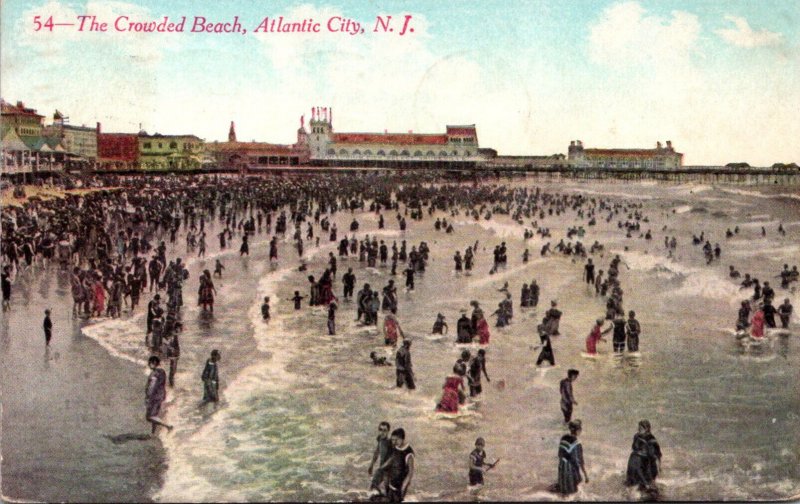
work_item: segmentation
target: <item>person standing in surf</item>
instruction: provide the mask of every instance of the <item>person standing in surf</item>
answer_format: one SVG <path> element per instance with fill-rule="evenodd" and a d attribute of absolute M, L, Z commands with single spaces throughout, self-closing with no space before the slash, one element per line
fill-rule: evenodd
<path fill-rule="evenodd" d="M 613 332 L 612 341 L 614 353 L 620 354 L 624 351 L 626 342 L 625 323 L 624 315 L 617 313 L 612 321 L 613 325 Z"/>
<path fill-rule="evenodd" d="M 589 479 L 585 467 L 582 446 L 578 438 L 582 430 L 582 424 L 580 420 L 577 420 L 568 422 L 569 434 L 563 435 L 559 443 L 558 456 L 559 461 L 558 470 L 558 480 L 555 486 L 555 490 L 559 493 L 566 496 L 577 493 L 578 489 L 578 485 L 582 482 L 589 483 Z M 580 477 L 583 472 L 583 479 Z"/>
<path fill-rule="evenodd" d="M 240 247 L 240 257 L 246 255 L 249 257 L 249 252 L 248 235 L 245 233 L 242 237 L 242 243 Z"/>
<path fill-rule="evenodd" d="M 330 301 L 328 308 L 327 327 L 329 335 L 335 335 L 335 322 L 336 310 L 339 309 L 335 299 Z"/>
<path fill-rule="evenodd" d="M 146 389 L 146 420 L 151 423 L 151 434 L 155 434 L 158 425 L 162 426 L 171 431 L 173 427 L 159 418 L 162 404 L 166 397 L 166 389 L 167 377 L 166 373 L 160 366 L 160 359 L 156 356 L 151 356 L 148 361 L 148 365 L 151 370 Z"/>
<path fill-rule="evenodd" d="M 405 339 L 405 335 L 395 315 L 389 312 L 384 318 L 383 331 L 384 341 L 387 346 L 397 346 L 398 337 Z"/>
<path fill-rule="evenodd" d="M 498 461 L 491 463 L 486 462 L 487 455 L 485 451 L 485 442 L 484 438 L 480 437 L 475 440 L 475 449 L 470 453 L 469 462 L 469 471 L 468 473 L 469 485 L 473 487 L 484 485 L 484 474 L 495 466 Z"/>
<path fill-rule="evenodd" d="M 565 423 L 569 424 L 570 423 L 573 410 L 573 406 L 578 404 L 574 398 L 572 384 L 576 380 L 579 375 L 579 371 L 575 369 L 569 369 L 568 372 L 567 377 L 561 380 L 560 385 L 560 390 L 561 398 L 560 405 L 564 418 Z"/>
<path fill-rule="evenodd" d="M 764 328 L 765 322 L 764 311 L 760 308 L 756 310 L 756 311 L 752 318 L 751 323 L 751 330 L 750 334 L 752 338 L 756 340 L 760 340 L 765 337 Z"/>
<path fill-rule="evenodd" d="M 741 306 L 738 312 L 738 316 L 736 326 L 736 331 L 744 331 L 750 326 L 749 317 L 751 309 L 750 304 L 748 300 L 744 300 L 741 302 Z"/>
<path fill-rule="evenodd" d="M 392 442 L 389 436 L 390 424 L 383 420 L 379 425 L 379 433 L 376 439 L 377 444 L 373 454 L 371 462 L 368 468 L 368 473 L 371 477 L 370 489 L 374 495 L 386 495 L 388 482 L 386 481 L 387 471 L 383 468 L 390 456 L 392 451 Z M 377 469 L 374 468 L 377 461 Z"/>
<path fill-rule="evenodd" d="M 207 361 L 201 377 L 204 385 L 204 390 L 203 403 L 219 401 L 219 377 L 217 364 L 221 357 L 220 352 L 216 349 L 211 352 L 210 358 Z"/>
<path fill-rule="evenodd" d="M 403 344 L 398 350 L 396 354 L 396 384 L 399 389 L 405 384 L 409 390 L 415 390 L 415 386 L 412 367 L 410 350 L 411 342 L 409 339 L 404 339 Z"/>
<path fill-rule="evenodd" d="M 659 472 L 659 467 L 662 456 L 660 446 L 651 432 L 651 426 L 649 420 L 641 420 L 638 425 L 638 431 L 634 436 L 632 446 L 632 452 L 629 458 L 626 477 L 626 486 L 638 486 L 639 490 L 655 490 L 655 480 Z"/>
<path fill-rule="evenodd" d="M 602 338 L 603 335 L 608 333 L 612 328 L 610 327 L 603 331 L 601 329 L 603 323 L 603 319 L 596 319 L 596 323 L 588 336 L 586 340 L 586 350 L 587 354 L 592 355 L 597 355 L 596 347 L 598 342 L 604 341 Z"/>
<path fill-rule="evenodd" d="M 790 302 L 789 298 L 785 298 L 784 303 L 778 307 L 778 313 L 781 321 L 781 325 L 783 329 L 788 329 L 792 312 L 793 312 L 793 307 Z"/>
<path fill-rule="evenodd" d="M 635 311 L 629 311 L 629 318 L 626 325 L 626 331 L 628 351 L 631 352 L 639 352 L 639 336 L 641 331 L 641 327 L 639 323 L 635 318 Z"/>
<path fill-rule="evenodd" d="M 551 366 L 555 366 L 555 362 L 554 353 L 552 347 L 552 343 L 547 328 L 547 323 L 546 318 L 536 327 L 541 341 L 541 350 L 535 365 L 539 366 L 545 361 L 549 362 Z"/>
<path fill-rule="evenodd" d="M 393 448 L 391 456 L 381 469 L 388 469 L 389 473 L 389 483 L 387 492 L 390 502 L 402 502 L 405 498 L 409 487 L 414 475 L 415 463 L 415 454 L 413 448 L 406 442 L 404 429 L 398 428 L 392 432 L 391 437 Z"/>
<path fill-rule="evenodd" d="M 595 281 L 595 267 L 593 263 L 591 258 L 589 258 L 587 263 L 584 267 L 584 278 L 586 282 L 589 286 L 593 286 Z"/>
<path fill-rule="evenodd" d="M 485 349 L 479 349 L 477 354 L 469 363 L 467 378 L 468 378 L 469 390 L 470 396 L 474 398 L 481 394 L 482 391 L 481 378 L 482 373 L 486 378 L 487 382 L 491 381 L 486 370 L 486 353 Z"/>
<path fill-rule="evenodd" d="M 445 317 L 442 313 L 438 313 L 436 320 L 433 325 L 432 334 L 439 334 L 446 335 L 449 329 L 447 324 L 445 321 Z"/>

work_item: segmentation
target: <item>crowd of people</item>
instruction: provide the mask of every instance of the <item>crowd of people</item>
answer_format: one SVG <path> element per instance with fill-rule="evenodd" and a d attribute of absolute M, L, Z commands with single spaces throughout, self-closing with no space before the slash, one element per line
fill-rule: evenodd
<path fill-rule="evenodd" d="M 553 237 L 546 218 L 572 212 L 583 224 L 571 227 L 551 250 L 549 240 L 541 247 L 541 255 L 559 254 L 583 263 L 583 278 L 591 295 L 605 300 L 605 316 L 598 317 L 586 340 L 586 355 L 596 356 L 604 335 L 611 332 L 613 353 L 638 353 L 642 328 L 634 310 L 624 310 L 619 267 L 627 266 L 619 254 L 612 257 L 606 270 L 594 270 L 606 247 L 597 241 L 587 248 L 581 241 L 597 222 L 618 219 L 617 228 L 628 238 L 653 239 L 641 203 L 615 202 L 610 199 L 547 192 L 537 188 L 458 182 L 453 184 L 435 174 L 393 175 L 368 174 L 331 177 L 248 178 L 200 176 L 187 179 L 172 178 L 96 177 L 94 191 L 4 208 L 2 218 L 2 289 L 4 310 L 13 309 L 14 282 L 23 281 L 33 268 L 69 271 L 74 318 L 123 317 L 137 312 L 142 296 L 152 296 L 146 304 L 145 346 L 150 350 L 146 417 L 155 433 L 158 426 L 172 429 L 161 417 L 168 387 L 174 386 L 180 350 L 184 285 L 194 281 L 181 257 L 169 257 L 181 233 L 186 239 L 186 254 L 204 256 L 207 252 L 206 236 L 216 226 L 220 251 L 230 247 L 236 237 L 240 238 L 239 256 L 250 255 L 251 236 L 269 236 L 269 261 L 278 261 L 278 237 L 291 236 L 303 272 L 310 266 L 303 260 L 307 241 L 318 246 L 322 236 L 337 247 L 338 259 L 357 257 L 360 268 L 390 268 L 390 277 L 396 276 L 401 262 L 406 292 L 414 291 L 416 279 L 423 278 L 432 250 L 425 240 L 415 244 L 380 239 L 378 235 L 356 238 L 361 225 L 354 214 L 347 236 L 340 237 L 333 217 L 339 212 L 368 212 L 377 215 L 378 230 L 388 227 L 384 213 L 400 232 L 437 211 L 451 215 L 435 218 L 434 230 L 453 235 L 455 215 L 476 221 L 503 214 L 524 227 L 521 239 Z M 351 266 L 337 281 L 337 256 L 331 251 L 322 274 L 308 274 L 308 296 L 296 290 L 291 300 L 295 310 L 302 310 L 302 301 L 327 308 L 327 334 L 336 335 L 336 314 L 339 309 L 338 282 L 345 301 L 354 298 L 355 319 L 366 326 L 380 326 L 383 343 L 393 352 L 397 387 L 415 390 L 417 381 L 411 359 L 412 337 L 401 328 L 399 289 L 392 277 L 377 291 L 366 281 L 356 293 L 359 279 Z M 489 323 L 479 300 L 473 300 L 456 321 L 455 344 L 481 346 L 474 354 L 466 346 L 445 379 L 436 412 L 454 415 L 483 393 L 482 377 L 488 384 L 487 357 L 492 338 Z M 402 428 L 390 432 L 389 422 L 382 422 L 369 471 L 374 500 L 402 501 L 414 476 L 414 453 Z M 558 476 L 554 490 L 567 496 L 589 481 L 579 440 L 583 422 L 571 419 L 576 402 L 572 388 L 580 370 L 570 369 L 560 384 L 560 408 L 568 431 L 558 443 Z M 793 310 L 788 298 L 774 308 L 775 289 L 746 274 L 740 286 L 755 289 L 752 298 L 742 303 L 736 329 L 751 329 L 752 338 L 764 338 L 764 327 L 776 327 L 776 314 L 783 328 L 788 328 Z M 634 437 L 625 483 L 653 492 L 662 454 L 647 420 L 642 420 Z M 536 365 L 555 365 L 554 347 L 563 313 L 554 299 L 536 328 L 541 350 Z M 221 277 L 225 266 L 217 259 L 213 273 L 204 269 L 195 283 L 202 316 L 213 317 L 216 292 L 213 276 Z M 212 350 L 201 374 L 203 403 L 219 402 L 219 350 Z M 479 438 L 470 454 L 468 480 L 472 487 L 484 484 L 484 474 L 498 464 L 487 462 L 484 439 Z M 453 255 L 455 276 L 468 275 L 478 266 L 478 242 Z M 497 329 L 514 323 L 513 295 L 506 281 L 495 312 Z M 542 288 L 534 279 L 521 285 L 520 306 L 525 311 L 538 307 Z M 494 246 L 489 276 L 502 271 L 509 264 L 506 241 Z M 692 242 L 703 247 L 708 264 L 719 259 L 723 250 L 700 233 Z M 797 268 L 786 265 L 778 276 L 784 290 L 798 280 Z M 438 312 L 431 333 L 448 335 L 445 315 Z M 269 296 L 261 304 L 262 319 L 268 323 L 272 316 Z M 392 364 L 373 350 L 369 356 L 376 367 Z M 48 311 L 44 324 L 47 345 L 54 330 Z M 676 237 L 664 239 L 670 258 L 676 247 Z M 730 266 L 730 277 L 738 281 L 740 274 Z M 169 373 L 160 367 L 164 359 L 170 363 Z M 530 260 L 527 248 L 521 262 Z M 523 226 L 527 220 L 535 232 Z"/>

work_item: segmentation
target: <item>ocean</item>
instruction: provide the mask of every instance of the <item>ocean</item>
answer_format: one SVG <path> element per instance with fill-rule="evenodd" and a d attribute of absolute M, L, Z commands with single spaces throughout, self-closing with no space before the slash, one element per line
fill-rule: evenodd
<path fill-rule="evenodd" d="M 331 217 L 344 237 L 354 216 L 361 223 L 357 237 L 371 236 L 387 242 L 428 243 L 432 253 L 426 272 L 417 276 L 415 291 L 403 291 L 404 278 L 398 266 L 399 321 L 411 339 L 417 390 L 396 389 L 393 367 L 373 367 L 368 354 L 373 350 L 394 360 L 377 329 L 355 323 L 355 302 L 340 301 L 335 337 L 326 333 L 327 308 L 304 306 L 297 312 L 289 299 L 296 289 L 307 296 L 309 275 L 320 276 L 336 246 L 323 234 L 318 248 L 306 242 L 307 271 L 298 271 L 299 260 L 288 233 L 280 242 L 278 263 L 269 263 L 266 233 L 252 238 L 249 257 L 238 257 L 239 235 L 224 252 L 210 239 L 207 257 L 190 259 L 180 238 L 173 251 L 189 261 L 190 278 L 185 286 L 181 354 L 175 389 L 168 389 L 166 420 L 176 429 L 154 441 L 111 442 L 106 436 L 149 431 L 144 418 L 144 387 L 147 378 L 143 307 L 126 319 L 89 321 L 59 342 L 59 327 L 73 327 L 68 281 L 51 273 L 30 278 L 11 312 L 3 313 L 3 494 L 9 498 L 43 500 L 266 501 L 333 501 L 365 499 L 369 483 L 368 469 L 380 421 L 404 428 L 416 455 L 416 473 L 406 500 L 558 500 L 546 488 L 557 479 L 557 444 L 565 429 L 559 407 L 559 382 L 571 367 L 581 371 L 573 389 L 578 402 L 573 417 L 583 420 L 582 441 L 590 482 L 581 486 L 577 500 L 626 500 L 637 497 L 623 486 L 631 440 L 639 420 L 649 419 L 664 454 L 659 482 L 664 500 L 776 500 L 800 494 L 800 349 L 795 322 L 790 336 L 774 336 L 761 348 L 743 348 L 732 335 L 739 303 L 749 294 L 727 275 L 729 265 L 775 285 L 777 304 L 787 298 L 800 309 L 799 293 L 781 289 L 776 277 L 784 263 L 797 264 L 800 239 L 800 193 L 786 189 L 695 184 L 542 182 L 515 179 L 511 185 L 639 204 L 654 238 L 627 237 L 616 221 L 629 219 L 621 213 L 590 227 L 572 211 L 536 220 L 551 230 L 552 238 L 523 240 L 523 227 L 498 212 L 489 220 L 438 212 L 399 231 L 393 212 L 383 212 L 388 228 L 379 230 L 375 212 L 338 212 Z M 593 256 L 598 269 L 606 270 L 615 253 L 623 259 L 620 275 L 625 310 L 635 310 L 642 326 L 640 357 L 613 357 L 609 343 L 600 344 L 601 357 L 591 360 L 580 356 L 594 320 L 605 315 L 605 301 L 582 282 L 583 261 L 557 254 L 540 257 L 539 250 L 547 240 L 555 244 L 576 224 L 585 227 L 584 245 L 599 241 L 606 250 Z M 480 398 L 454 417 L 434 413 L 444 380 L 463 348 L 454 344 L 456 320 L 474 299 L 490 314 L 502 298 L 505 281 L 515 301 L 512 325 L 492 330 L 486 365 L 491 379 Z M 537 326 L 552 298 L 563 312 L 559 336 L 553 339 L 556 367 L 536 368 Z M 489 459 L 502 459 L 477 496 L 467 490 L 468 457 L 477 437 L 485 437 Z M 197 277 L 219 258 L 225 266 L 212 318 L 196 307 Z M 358 291 L 365 281 L 380 290 L 391 277 L 388 267 L 369 268 L 352 257 L 339 260 L 334 292 L 341 298 L 343 273 L 352 266 Z M 212 349 L 220 349 L 221 403 L 202 406 L 201 370 Z M 45 305 L 58 308 L 53 356 L 42 358 L 41 312 Z M 455 274 L 452 256 L 479 241 L 473 274 Z M 691 235 L 701 233 L 722 248 L 721 260 L 706 266 L 701 247 L 691 244 Z M 520 287 L 534 279 L 542 288 L 537 309 L 519 307 Z M 508 267 L 490 275 L 492 249 L 503 240 L 508 246 Z M 438 312 L 445 314 L 451 332 L 445 337 L 430 335 Z M 453 222 L 454 233 L 437 232 L 432 224 L 437 217 Z M 663 245 L 665 235 L 678 237 L 678 249 L 671 259 Z M 261 321 L 261 299 L 271 296 L 272 320 Z M 725 230 L 739 225 L 740 233 L 726 240 Z M 75 394 L 85 404 L 62 403 Z M 522 263 L 524 248 L 530 249 L 531 261 Z M 781 222 L 788 234 L 776 233 Z"/>

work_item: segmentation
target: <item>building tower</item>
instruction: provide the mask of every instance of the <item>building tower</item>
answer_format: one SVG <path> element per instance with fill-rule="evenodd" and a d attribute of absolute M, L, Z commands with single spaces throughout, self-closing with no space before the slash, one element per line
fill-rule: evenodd
<path fill-rule="evenodd" d="M 310 123 L 310 130 L 308 142 L 310 149 L 310 155 L 312 159 L 322 159 L 328 157 L 328 148 L 329 144 L 332 140 L 332 126 L 327 107 L 312 107 L 312 115 Z"/>
<path fill-rule="evenodd" d="M 297 131 L 297 146 L 308 146 L 308 134 L 304 126 L 305 120 L 304 114 L 300 116 L 300 127 Z"/>
<path fill-rule="evenodd" d="M 233 121 L 231 121 L 230 128 L 229 127 L 228 141 L 231 142 L 237 142 L 235 130 L 235 125 Z"/>

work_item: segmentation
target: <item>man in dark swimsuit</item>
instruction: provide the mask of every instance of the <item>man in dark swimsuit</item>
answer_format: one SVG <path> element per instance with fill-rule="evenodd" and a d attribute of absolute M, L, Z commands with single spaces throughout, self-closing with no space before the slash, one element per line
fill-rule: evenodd
<path fill-rule="evenodd" d="M 561 410 L 564 416 L 565 424 L 570 422 L 573 410 L 573 406 L 577 405 L 577 401 L 574 399 L 572 385 L 579 375 L 579 371 L 574 369 L 570 369 L 566 378 L 561 380 L 560 385 L 561 403 L 560 401 Z"/>
<path fill-rule="evenodd" d="M 415 460 L 414 449 L 405 441 L 405 431 L 401 428 L 394 430 L 391 435 L 391 439 L 393 444 L 393 448 L 391 456 L 381 469 L 388 469 L 389 473 L 389 483 L 387 491 L 387 495 L 391 502 L 403 502 L 414 474 Z"/>
<path fill-rule="evenodd" d="M 638 352 L 639 344 L 639 337 L 641 330 L 640 324 L 635 318 L 635 311 L 630 311 L 626 327 L 628 350 L 630 352 Z"/>

